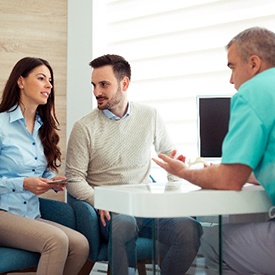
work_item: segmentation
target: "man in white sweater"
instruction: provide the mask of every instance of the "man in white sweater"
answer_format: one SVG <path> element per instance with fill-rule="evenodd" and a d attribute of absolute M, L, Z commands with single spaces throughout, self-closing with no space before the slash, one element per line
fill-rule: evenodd
<path fill-rule="evenodd" d="M 102 185 L 132 184 L 141 183 L 150 183 L 151 149 L 153 144 L 156 152 L 170 155 L 174 146 L 168 136 L 164 122 L 156 110 L 151 107 L 128 101 L 127 92 L 131 77 L 131 66 L 123 57 L 116 55 L 105 55 L 92 60 L 89 65 L 93 68 L 92 75 L 92 83 L 98 107 L 75 123 L 70 136 L 68 144 L 66 166 L 66 177 L 78 180 L 68 186 L 68 192 L 74 197 L 94 205 L 94 187 Z M 200 245 L 200 237 L 202 233 L 202 227 L 197 221 L 189 217 L 166 219 L 159 219 L 159 240 L 168 247 L 164 254 L 160 267 L 162 275 L 183 274 L 188 270 L 196 255 Z M 151 238 L 153 219 L 143 219 L 112 213 L 112 245 L 113 249 L 112 253 L 112 275 L 128 275 L 128 265 L 125 245 L 133 242 L 131 247 L 135 247 L 135 241 L 138 236 Z M 109 242 L 108 230 L 111 217 L 110 212 L 98 210 L 103 236 Z M 168 181 L 174 181 L 179 179 L 168 174 Z M 132 249 L 132 257 L 136 258 L 136 250 Z"/>

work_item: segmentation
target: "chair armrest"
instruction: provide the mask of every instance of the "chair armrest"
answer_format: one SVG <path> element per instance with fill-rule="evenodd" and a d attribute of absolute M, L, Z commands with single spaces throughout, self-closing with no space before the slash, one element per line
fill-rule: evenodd
<path fill-rule="evenodd" d="M 45 198 L 39 198 L 40 204 L 40 209 L 42 218 L 53 221 L 76 230 L 76 221 L 74 211 L 72 207 L 68 204 L 64 202 L 59 201 Z"/>
<path fill-rule="evenodd" d="M 91 205 L 86 202 L 76 199 L 68 194 L 67 193 L 68 203 L 71 205 L 75 212 L 76 224 L 77 231 L 81 232 L 88 239 L 90 247 L 90 252 L 89 259 L 95 262 L 98 258 L 99 253 L 101 244 L 101 240 L 99 226 L 99 222 L 97 214 L 95 210 Z"/>

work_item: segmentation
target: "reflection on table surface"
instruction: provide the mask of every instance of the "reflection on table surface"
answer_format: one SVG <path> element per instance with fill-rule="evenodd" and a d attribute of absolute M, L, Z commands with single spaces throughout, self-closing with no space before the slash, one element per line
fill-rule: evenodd
<path fill-rule="evenodd" d="M 162 182 L 143 184 L 144 183 L 129 184 L 107 185 L 99 186 L 94 188 L 111 188 L 111 190 L 117 190 L 121 192 L 125 191 L 128 192 L 143 192 L 147 193 L 149 190 L 151 194 L 152 193 L 160 193 L 171 192 L 184 193 L 201 190 L 204 191 L 214 191 L 219 192 L 217 191 L 225 192 L 229 192 L 232 190 L 215 190 L 203 189 L 187 181 L 183 180 L 179 181 L 171 182 Z M 252 184 L 246 183 L 244 186 L 243 190 L 252 191 L 262 190 L 264 189 L 260 186 Z M 236 191 L 231 191 L 234 192 L 238 192 Z"/>
<path fill-rule="evenodd" d="M 120 185 L 121 190 L 122 189 L 130 189 L 134 192 L 135 191 L 151 191 L 149 192 L 154 193 L 175 192 L 184 192 L 182 193 L 198 190 L 202 189 L 201 188 L 186 181 L 178 181 L 176 182 L 166 182 L 154 183 L 142 184 L 138 184 Z"/>
<path fill-rule="evenodd" d="M 186 181 L 180 181 L 178 182 L 170 182 L 143 184 L 116 185 L 95 187 L 95 206 L 96 208 L 139 217 L 150 217 L 154 218 L 169 217 L 196 216 L 205 216 L 231 214 L 238 214 L 261 213 L 267 212 L 271 206 L 271 202 L 265 190 L 260 186 L 246 184 L 242 191 L 222 190 L 210 190 L 202 189 Z"/>

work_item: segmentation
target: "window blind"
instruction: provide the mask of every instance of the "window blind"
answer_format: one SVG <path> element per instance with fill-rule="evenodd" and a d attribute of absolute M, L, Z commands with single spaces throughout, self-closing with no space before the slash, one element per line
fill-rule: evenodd
<path fill-rule="evenodd" d="M 192 158 L 197 156 L 197 118 L 196 95 L 231 95 L 235 93 L 234 87 L 229 83 L 230 71 L 227 67 L 227 53 L 224 47 L 236 34 L 245 29 L 254 26 L 262 26 L 275 31 L 275 1 L 261 0 L 169 0 L 100 0 L 94 1 L 93 12 L 93 57 L 109 53 L 122 55 L 130 62 L 132 69 L 132 79 L 128 94 L 130 100 L 142 102 L 157 108 L 166 122 L 167 128 L 179 152 Z"/>

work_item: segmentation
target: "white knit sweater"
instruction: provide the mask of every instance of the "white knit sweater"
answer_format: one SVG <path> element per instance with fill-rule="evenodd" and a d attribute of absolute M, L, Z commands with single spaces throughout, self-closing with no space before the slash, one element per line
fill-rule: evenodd
<path fill-rule="evenodd" d="M 79 182 L 69 183 L 67 187 L 68 192 L 77 199 L 83 200 L 93 205 L 94 203 L 94 187 L 101 185 L 133 184 L 150 182 L 151 155 L 152 145 L 157 153 L 170 154 L 174 147 L 167 133 L 165 124 L 156 110 L 151 107 L 135 103 L 131 103 L 131 112 L 129 116 L 124 119 L 116 121 L 108 119 L 99 109 L 95 109 L 75 123 L 68 142 L 66 165 L 66 175 L 68 179 L 82 180 Z M 170 175 L 167 180 L 176 180 L 178 179 Z"/>

